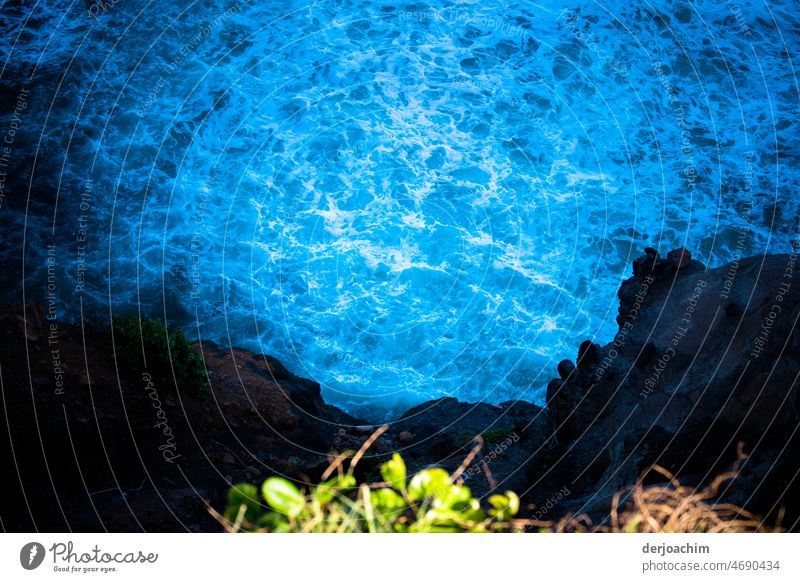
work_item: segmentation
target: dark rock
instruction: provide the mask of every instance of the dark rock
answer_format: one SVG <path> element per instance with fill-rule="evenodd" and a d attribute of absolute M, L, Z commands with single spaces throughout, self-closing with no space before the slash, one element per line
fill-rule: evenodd
<path fill-rule="evenodd" d="M 707 478 L 727 468 L 736 458 L 736 443 L 743 440 L 746 450 L 756 448 L 765 468 L 771 461 L 784 467 L 774 474 L 765 470 L 758 473 L 777 497 L 770 501 L 759 494 L 760 505 L 744 496 L 750 510 L 776 518 L 777 507 L 784 506 L 794 527 L 798 527 L 800 487 L 787 476 L 797 471 L 796 460 L 792 469 L 783 464 L 783 451 L 800 421 L 800 393 L 793 389 L 800 356 L 793 349 L 783 349 L 787 342 L 793 345 L 794 323 L 800 315 L 800 286 L 781 290 L 780 311 L 774 309 L 780 281 L 787 268 L 794 278 L 798 273 L 788 254 L 740 260 L 736 284 L 727 300 L 730 304 L 755 306 L 737 315 L 736 326 L 729 319 L 717 317 L 728 266 L 707 270 L 695 260 L 680 269 L 680 277 L 669 277 L 651 284 L 631 329 L 627 330 L 626 343 L 644 346 L 641 350 L 619 350 L 603 375 L 583 374 L 570 381 L 569 388 L 555 394 L 548 390 L 548 405 L 554 409 L 559 441 L 570 445 L 559 465 L 557 482 L 575 482 L 570 510 L 580 512 L 595 506 L 607 508 L 615 490 L 635 481 L 640 472 L 656 463 L 682 476 Z M 640 288 L 643 278 L 635 277 L 622 285 L 631 289 Z M 620 295 L 632 298 L 636 293 L 621 290 Z M 601 349 L 602 354 L 616 347 L 612 344 Z M 768 320 L 769 333 L 765 337 L 764 324 Z M 687 306 L 692 300 L 692 311 L 687 316 Z M 597 465 L 597 458 L 604 458 L 604 466 Z M 597 489 L 602 482 L 609 485 L 604 490 Z M 632 367 L 642 372 L 630 374 Z"/>
<path fill-rule="evenodd" d="M 689 265 L 692 259 L 691 253 L 687 250 L 682 248 L 678 248 L 671 251 L 667 254 L 667 258 L 672 264 L 676 269 L 680 269 Z"/>
<path fill-rule="evenodd" d="M 598 345 L 593 343 L 591 340 L 586 340 L 580 344 L 578 352 L 577 365 L 580 370 L 586 370 L 597 364 L 600 360 L 600 351 Z"/>
<path fill-rule="evenodd" d="M 493 490 L 492 482 L 487 478 L 483 467 L 490 472 L 497 483 L 502 483 L 503 490 L 525 487 L 525 473 L 519 470 L 535 453 L 549 437 L 552 423 L 548 411 L 530 403 L 520 401 L 508 402 L 493 406 L 483 403 L 472 404 L 460 402 L 452 398 L 442 398 L 413 407 L 391 425 L 394 430 L 406 431 L 414 435 L 414 443 L 402 451 L 410 470 L 418 470 L 434 463 L 450 471 L 455 470 L 475 445 L 474 436 L 483 434 L 485 442 L 482 450 L 468 472 L 466 481 L 475 494 L 484 495 Z"/>
<path fill-rule="evenodd" d="M 547 407 L 551 409 L 555 408 L 555 399 L 558 394 L 562 388 L 562 381 L 558 379 L 552 379 L 547 386 L 546 397 L 546 401 Z"/>
<path fill-rule="evenodd" d="M 743 313 L 740 307 L 734 303 L 728 303 L 725 307 L 724 312 L 726 316 L 731 317 L 738 317 Z"/>
<path fill-rule="evenodd" d="M 575 365 L 572 361 L 568 360 L 563 360 L 558 363 L 557 370 L 561 379 L 566 380 L 574 373 L 575 369 Z"/>
<path fill-rule="evenodd" d="M 633 261 L 633 275 L 637 277 L 643 276 L 652 273 L 658 260 L 655 256 L 647 254 L 638 258 Z"/>
<path fill-rule="evenodd" d="M 655 344 L 652 342 L 648 342 L 642 349 L 637 358 L 635 362 L 635 366 L 640 369 L 645 367 L 652 361 L 655 356 L 657 352 Z"/>
<path fill-rule="evenodd" d="M 0 436 L 0 466 L 11 466 L 16 442 L 40 442 L 39 452 L 16 453 L 16 467 L 26 485 L 52 481 L 59 491 L 58 499 L 44 489 L 25 485 L 31 509 L 13 502 L 0 507 L 0 521 L 7 527 L 24 532 L 34 526 L 52 531 L 184 531 L 187 526 L 205 531 L 219 531 L 219 526 L 203 509 L 207 500 L 220 508 L 227 489 L 215 465 L 237 481 L 248 480 L 248 467 L 264 465 L 254 452 L 266 448 L 273 456 L 270 468 L 298 479 L 329 456 L 337 427 L 356 425 L 360 422 L 321 400 L 318 384 L 291 374 L 272 359 L 235 348 L 222 348 L 210 342 L 198 344 L 210 375 L 210 394 L 204 397 L 161 382 L 153 382 L 162 409 L 156 410 L 140 374 L 120 369 L 119 376 L 113 349 L 103 329 L 60 324 L 59 355 L 65 370 L 63 393 L 56 395 L 52 375 L 38 388 L 36 405 L 33 409 L 24 337 L 39 336 L 36 344 L 29 344 L 31 370 L 49 370 L 46 321 L 27 320 L 37 326 L 36 335 L 16 325 L 18 308 L 0 304 L 0 368 L 3 374 L 5 411 L 14 441 L 8 444 Z M 13 483 L 6 495 L 10 500 L 22 499 L 22 489 Z M 188 491 L 194 502 L 185 504 L 187 478 L 193 485 Z M 196 496 L 198 491 L 209 491 L 206 501 Z M 89 498 L 87 491 L 99 493 Z"/>

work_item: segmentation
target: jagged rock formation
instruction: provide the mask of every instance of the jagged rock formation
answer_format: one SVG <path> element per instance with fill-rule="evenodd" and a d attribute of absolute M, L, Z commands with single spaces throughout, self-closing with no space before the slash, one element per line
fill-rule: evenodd
<path fill-rule="evenodd" d="M 569 447 L 564 463 L 581 469 L 577 476 L 562 476 L 568 480 L 578 477 L 588 482 L 581 508 L 585 510 L 636 479 L 637 475 L 653 463 L 702 482 L 734 461 L 738 442 L 751 457 L 743 466 L 752 481 L 735 485 L 742 492 L 738 500 L 769 514 L 790 500 L 780 486 L 787 486 L 800 467 L 796 448 L 799 404 L 797 380 L 800 369 L 800 333 L 797 326 L 800 313 L 800 275 L 795 254 L 755 257 L 709 271 L 695 261 L 662 259 L 648 253 L 634 264 L 635 276 L 625 281 L 620 290 L 619 333 L 609 345 L 591 347 L 592 357 L 574 367 L 562 363 L 563 375 L 548 386 L 548 405 L 555 418 L 559 442 Z M 753 468 L 766 463 L 771 470 Z"/>

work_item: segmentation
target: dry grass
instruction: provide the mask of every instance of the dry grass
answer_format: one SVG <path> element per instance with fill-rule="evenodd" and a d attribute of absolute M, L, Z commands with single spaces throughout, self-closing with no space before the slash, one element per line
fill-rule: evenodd
<path fill-rule="evenodd" d="M 610 513 L 610 525 L 593 526 L 590 518 L 586 515 L 577 516 L 569 515 L 556 522 L 540 525 L 552 531 L 563 532 L 661 533 L 727 533 L 750 532 L 780 532 L 781 511 L 775 526 L 767 526 L 761 519 L 740 507 L 732 504 L 715 502 L 722 485 L 737 476 L 740 465 L 745 458 L 740 449 L 739 458 L 732 469 L 717 476 L 711 484 L 699 490 L 681 484 L 675 476 L 660 466 L 655 466 L 650 470 L 660 474 L 669 481 L 666 485 L 643 486 L 643 479 L 649 472 L 642 476 L 631 489 L 618 492 L 614 496 Z M 620 500 L 625 493 L 630 493 L 627 501 L 620 508 Z"/>

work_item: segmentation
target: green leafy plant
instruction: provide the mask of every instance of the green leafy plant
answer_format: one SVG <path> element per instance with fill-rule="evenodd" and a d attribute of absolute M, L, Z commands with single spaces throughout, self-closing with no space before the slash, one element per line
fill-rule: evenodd
<path fill-rule="evenodd" d="M 173 373 L 178 386 L 202 395 L 208 392 L 207 375 L 201 354 L 192 346 L 181 329 L 171 329 L 161 321 L 151 318 L 140 318 L 133 316 L 114 317 L 111 329 L 117 358 L 121 365 L 138 372 L 146 371 L 159 379 L 166 385 L 172 384 Z"/>
<path fill-rule="evenodd" d="M 388 427 L 381 427 L 352 458 L 346 472 L 343 465 L 349 454 L 338 455 L 323 475 L 321 482 L 302 490 L 286 478 L 274 476 L 264 480 L 260 492 L 253 484 L 238 484 L 230 488 L 224 515 L 214 514 L 228 532 L 395 532 L 421 533 L 442 532 L 483 532 L 522 531 L 524 522 L 513 518 L 519 510 L 519 498 L 512 492 L 489 496 L 486 510 L 460 481 L 459 476 L 478 452 L 482 443 L 480 436 L 476 446 L 458 470 L 452 474 L 440 468 L 425 469 L 408 478 L 406 464 L 397 452 L 379 468 L 383 482 L 358 484 L 353 471 L 366 450 Z"/>

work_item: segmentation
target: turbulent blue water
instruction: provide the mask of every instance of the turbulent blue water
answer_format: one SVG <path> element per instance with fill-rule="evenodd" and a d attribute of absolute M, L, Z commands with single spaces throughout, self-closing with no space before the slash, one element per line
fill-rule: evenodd
<path fill-rule="evenodd" d="M 616 291 L 642 247 L 689 247 L 700 260 L 717 266 L 739 256 L 788 250 L 798 218 L 798 84 L 793 61 L 798 55 L 800 27 L 794 2 L 512 2 L 492 0 L 425 3 L 366 2 L 99 1 L 2 6 L 3 47 L 4 135 L 16 124 L 0 219 L 8 242 L 2 250 L 5 264 L 25 266 L 25 298 L 53 297 L 59 320 L 75 320 L 83 314 L 140 311 L 185 325 L 194 335 L 273 354 L 299 374 L 319 380 L 327 400 L 363 416 L 379 418 L 424 400 L 449 394 L 468 401 L 537 400 L 558 359 L 573 356 L 582 339 L 609 340 L 616 327 Z M 21 281 L 7 269 L 5 287 L 19 292 Z"/>

